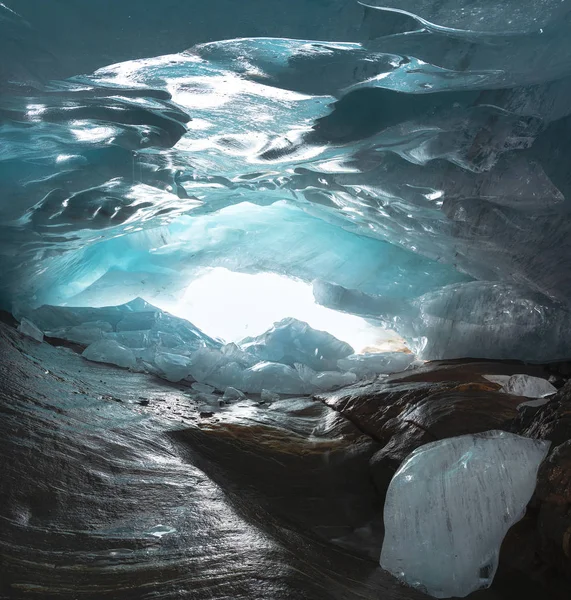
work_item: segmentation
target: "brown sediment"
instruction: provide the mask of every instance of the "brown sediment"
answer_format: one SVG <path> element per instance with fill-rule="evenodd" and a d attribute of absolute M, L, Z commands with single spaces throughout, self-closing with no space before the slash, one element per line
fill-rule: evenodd
<path fill-rule="evenodd" d="M 341 437 L 333 439 L 302 436 L 291 432 L 273 427 L 261 425 L 246 425 L 224 422 L 218 422 L 199 425 L 200 429 L 222 439 L 232 440 L 233 443 L 247 447 L 252 446 L 276 453 L 303 456 L 324 454 L 349 447 L 355 441 L 346 437 Z"/>

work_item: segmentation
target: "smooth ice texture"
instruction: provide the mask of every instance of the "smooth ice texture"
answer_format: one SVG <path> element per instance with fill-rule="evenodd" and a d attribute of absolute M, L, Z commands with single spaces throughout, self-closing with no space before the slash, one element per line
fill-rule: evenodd
<path fill-rule="evenodd" d="M 21 315 L 43 304 L 98 306 L 121 304 L 141 295 L 162 306 L 179 302 L 191 282 L 209 268 L 220 267 L 243 273 L 272 273 L 339 286 L 346 292 L 321 296 L 398 332 L 425 359 L 471 356 L 547 361 L 571 356 L 571 221 L 568 208 L 571 186 L 566 158 L 571 151 L 571 0 L 303 0 L 254 2 L 171 0 L 167 12 L 156 2 L 90 0 L 67 11 L 65 2 L 49 6 L 40 0 L 5 0 L 0 6 L 0 262 L 0 306 Z M 81 328 L 65 335 L 94 343 L 109 334 L 86 319 Z M 133 329 L 114 329 L 118 343 L 131 347 Z M 332 369 L 312 362 L 311 369 Z"/>
<path fill-rule="evenodd" d="M 173 382 L 177 382 L 187 377 L 190 373 L 191 359 L 187 356 L 165 352 L 157 352 L 155 355 L 154 362 L 167 380 Z"/>
<path fill-rule="evenodd" d="M 44 336 L 43 332 L 31 321 L 23 317 L 18 327 L 18 331 L 22 334 L 35 340 L 39 342 L 43 342 Z"/>
<path fill-rule="evenodd" d="M 244 399 L 246 397 L 244 393 L 236 388 L 229 386 L 224 391 L 222 399 L 227 402 L 235 401 Z"/>
<path fill-rule="evenodd" d="M 84 350 L 82 356 L 90 361 L 112 364 L 123 368 L 132 369 L 136 367 L 137 363 L 135 355 L 131 349 L 126 347 L 111 339 L 102 339 L 91 344 Z"/>
<path fill-rule="evenodd" d="M 463 597 L 478 589 L 490 586 L 496 571 L 501 542 L 510 527 L 522 518 L 536 485 L 537 469 L 549 450 L 550 442 L 525 438 L 502 431 L 489 432 L 446 439 L 421 446 L 408 457 L 395 474 L 388 489 L 384 512 L 385 534 L 380 561 L 382 567 L 403 581 L 438 598 Z"/>
<path fill-rule="evenodd" d="M 556 393 L 557 389 L 547 380 L 523 374 L 517 374 L 510 377 L 508 381 L 503 385 L 502 390 L 509 394 L 524 396 L 531 398 L 542 398 Z"/>

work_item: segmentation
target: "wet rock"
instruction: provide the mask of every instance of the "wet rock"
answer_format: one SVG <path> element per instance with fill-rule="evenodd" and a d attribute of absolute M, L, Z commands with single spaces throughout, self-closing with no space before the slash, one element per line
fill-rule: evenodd
<path fill-rule="evenodd" d="M 545 503 L 563 506 L 571 505 L 571 440 L 570 440 L 556 447 L 542 466 L 538 475 L 538 484 L 536 492 L 538 499 Z"/>
<path fill-rule="evenodd" d="M 520 361 L 508 360 L 503 361 L 479 359 L 454 359 L 450 360 L 429 361 L 412 372 L 395 374 L 389 378 L 389 382 L 420 381 L 426 382 L 453 381 L 468 383 L 486 382 L 485 375 L 511 376 L 517 374 L 525 374 L 537 377 L 547 378 L 551 372 L 556 372 L 550 370 L 551 366 L 547 367 L 542 365 L 532 364 L 526 364 Z"/>
<path fill-rule="evenodd" d="M 546 439 L 552 441 L 554 447 L 558 446 L 571 439 L 571 382 L 567 382 L 563 388 L 553 397 L 549 403 L 542 407 L 531 417 L 522 414 L 514 426 L 514 431 L 533 438 Z"/>
<path fill-rule="evenodd" d="M 384 496 L 391 479 L 402 462 L 413 450 L 426 443 L 466 434 L 479 433 L 493 429 L 508 430 L 518 415 L 517 408 L 522 398 L 498 392 L 496 385 L 484 381 L 473 383 L 443 382 L 433 383 L 423 383 L 419 382 L 379 384 L 352 388 L 318 396 L 321 400 L 342 414 L 361 430 L 383 446 L 371 459 L 372 475 L 380 495 Z"/>
<path fill-rule="evenodd" d="M 558 574 L 571 580 L 571 439 L 555 448 L 548 458 L 543 464 L 538 474 L 538 483 L 536 491 L 536 499 L 539 503 L 539 512 L 536 525 L 537 552 L 543 564 L 554 567 Z"/>

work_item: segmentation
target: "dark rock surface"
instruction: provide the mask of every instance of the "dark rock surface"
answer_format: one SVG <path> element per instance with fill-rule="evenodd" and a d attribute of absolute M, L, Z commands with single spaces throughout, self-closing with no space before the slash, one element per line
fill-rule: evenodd
<path fill-rule="evenodd" d="M 85 361 L 71 349 L 33 341 L 19 335 L 10 324 L 0 324 L 0 523 L 0 598 L 136 598 L 359 600 L 419 599 L 425 596 L 398 583 L 377 565 L 383 535 L 382 510 L 384 491 L 393 469 L 413 448 L 434 439 L 492 428 L 522 427 L 516 407 L 522 398 L 501 394 L 469 365 L 441 369 L 428 367 L 403 377 L 344 390 L 317 401 L 311 398 L 287 398 L 263 405 L 257 396 L 227 405 L 206 407 L 204 394 L 148 376 Z M 513 600 L 568 597 L 564 563 L 569 489 L 567 475 L 568 447 L 564 446 L 544 464 L 536 498 L 526 517 L 506 538 L 503 565 L 491 589 L 476 593 L 473 598 Z M 564 411 L 551 402 L 530 426 L 536 434 L 557 430 Z M 521 366 L 487 366 L 483 372 L 521 371 Z M 543 587 L 534 587 L 526 568 Z"/>
<path fill-rule="evenodd" d="M 536 492 L 529 507 L 527 517 L 528 529 L 516 545 L 520 548 L 528 547 L 528 556 L 524 558 L 516 552 L 512 557 L 506 556 L 506 562 L 515 560 L 519 562 L 519 567 L 531 573 L 548 588 L 553 590 L 561 597 L 569 597 L 569 590 L 568 586 L 571 581 L 571 383 L 567 382 L 550 401 L 532 414 L 522 413 L 512 428 L 518 433 L 531 437 L 551 440 L 552 446 L 549 455 L 539 470 Z M 529 548 L 533 549 L 533 556 L 529 556 Z"/>
<path fill-rule="evenodd" d="M 371 473 L 380 497 L 384 497 L 393 475 L 408 454 L 423 444 L 444 438 L 496 429 L 510 431 L 518 434 L 552 441 L 551 452 L 538 473 L 538 487 L 524 518 L 509 531 L 502 547 L 498 584 L 519 577 L 540 585 L 543 591 L 558 598 L 568 598 L 571 591 L 571 383 L 566 383 L 568 375 L 567 362 L 548 365 L 528 365 L 514 361 L 435 361 L 409 373 L 398 374 L 380 382 L 347 388 L 318 396 L 320 400 L 340 413 L 362 431 L 373 438 L 381 447 L 370 459 Z M 561 380 L 561 389 L 543 406 L 536 408 L 518 406 L 528 399 L 498 391 L 500 386 L 485 379 L 482 375 L 511 375 L 521 373 L 548 379 L 554 375 Z"/>
<path fill-rule="evenodd" d="M 483 382 L 465 383 L 454 381 L 373 384 L 369 386 L 350 388 L 319 396 L 325 403 L 341 413 L 359 429 L 377 441 L 382 447 L 371 459 L 372 474 L 379 493 L 383 496 L 393 475 L 403 461 L 413 450 L 426 443 L 450 437 L 496 429 L 508 429 L 511 422 L 518 416 L 517 406 L 522 403 L 522 398 L 498 392 L 499 386 L 483 380 Z"/>
<path fill-rule="evenodd" d="M 185 389 L 146 376 L 87 362 L 70 350 L 34 342 L 0 324 L 0 523 L 0 598 L 126 598 L 259 599 L 356 600 L 422 598 L 422 594 L 404 588 L 380 569 L 370 550 L 381 540 L 372 522 L 381 514 L 366 467 L 375 445 L 323 405 L 306 398 L 276 402 L 268 408 L 258 408 L 253 400 L 237 403 L 206 418 L 199 418 L 198 401 Z M 149 405 L 139 405 L 142 393 Z"/>

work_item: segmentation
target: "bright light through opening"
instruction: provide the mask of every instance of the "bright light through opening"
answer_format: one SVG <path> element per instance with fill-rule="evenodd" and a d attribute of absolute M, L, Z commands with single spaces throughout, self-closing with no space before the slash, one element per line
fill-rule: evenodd
<path fill-rule="evenodd" d="M 315 303 L 311 285 L 297 280 L 271 273 L 253 275 L 233 272 L 223 268 L 214 268 L 190 284 L 178 304 L 161 307 L 175 315 L 187 319 L 209 335 L 220 338 L 227 342 L 237 342 L 248 336 L 257 336 L 268 330 L 275 322 L 287 317 L 292 317 L 308 323 L 313 328 L 327 332 L 352 345 L 356 352 L 403 350 L 404 342 L 395 332 L 375 327 L 369 324 L 362 318 L 329 309 Z"/>

